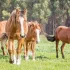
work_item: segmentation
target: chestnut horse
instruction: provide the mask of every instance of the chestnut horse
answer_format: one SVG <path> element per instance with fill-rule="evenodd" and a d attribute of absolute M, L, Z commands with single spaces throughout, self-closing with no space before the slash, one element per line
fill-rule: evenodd
<path fill-rule="evenodd" d="M 48 40 L 54 42 L 52 41 L 56 41 L 56 56 L 58 59 L 58 47 L 59 41 L 63 41 L 62 42 L 61 50 L 62 58 L 64 58 L 64 54 L 63 50 L 64 52 L 64 47 L 66 43 L 70 43 L 70 27 L 62 26 L 60 26 L 56 29 L 55 36 L 51 37 L 52 36 L 47 36 L 47 38 Z"/>
<path fill-rule="evenodd" d="M 3 56 L 4 55 L 6 54 L 4 48 L 6 45 L 7 40 L 7 36 L 6 33 L 5 28 L 7 21 L 8 20 L 3 20 L 5 21 L 0 21 L 0 38 L 1 44 L 1 48 L 3 52 Z"/>
<path fill-rule="evenodd" d="M 25 38 L 25 34 L 26 35 L 28 30 L 27 21 L 27 9 L 22 10 L 16 9 L 11 13 L 11 14 L 7 22 L 6 27 L 6 33 L 8 37 L 8 50 L 10 57 L 10 63 L 11 63 L 15 64 L 20 65 L 21 61 L 21 53 L 22 45 L 21 47 L 22 37 Z M 18 40 L 18 46 L 16 50 L 15 51 L 14 40 Z"/>
<path fill-rule="evenodd" d="M 26 53 L 25 60 L 28 60 L 29 58 L 28 54 L 30 50 L 32 53 L 32 59 L 35 60 L 35 46 L 37 41 L 37 43 L 40 42 L 40 37 L 39 39 L 40 31 L 41 31 L 40 24 L 37 22 L 28 22 L 28 32 L 25 39 L 26 43 Z"/>

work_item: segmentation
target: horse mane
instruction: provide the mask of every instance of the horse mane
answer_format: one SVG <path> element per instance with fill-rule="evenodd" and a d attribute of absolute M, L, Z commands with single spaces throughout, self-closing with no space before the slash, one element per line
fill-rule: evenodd
<path fill-rule="evenodd" d="M 16 11 L 17 10 L 13 10 L 10 16 L 15 15 Z"/>
<path fill-rule="evenodd" d="M 13 10 L 9 18 L 10 22 L 15 22 L 16 10 Z"/>
<path fill-rule="evenodd" d="M 9 19 L 8 19 L 7 23 L 8 23 L 12 24 L 10 23 L 15 22 L 15 16 L 16 10 L 13 10 L 11 14 L 10 15 Z"/>

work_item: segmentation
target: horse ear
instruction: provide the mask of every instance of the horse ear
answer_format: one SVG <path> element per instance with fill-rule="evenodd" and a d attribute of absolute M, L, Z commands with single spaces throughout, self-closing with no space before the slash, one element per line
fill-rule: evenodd
<path fill-rule="evenodd" d="M 24 14 L 27 13 L 27 9 L 24 9 Z"/>
<path fill-rule="evenodd" d="M 42 27 L 42 26 L 39 22 L 40 31 Z"/>
<path fill-rule="evenodd" d="M 34 24 L 30 24 L 30 28 L 35 26 L 34 25 Z"/>
<path fill-rule="evenodd" d="M 41 27 L 41 24 L 38 25 Z"/>
<path fill-rule="evenodd" d="M 16 14 L 19 14 L 20 10 L 18 9 L 16 9 Z"/>

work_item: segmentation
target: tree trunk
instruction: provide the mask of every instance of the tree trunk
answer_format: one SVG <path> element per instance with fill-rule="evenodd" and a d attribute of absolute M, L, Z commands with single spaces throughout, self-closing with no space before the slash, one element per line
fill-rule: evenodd
<path fill-rule="evenodd" d="M 2 9 L 0 9 L 0 21 L 4 20 L 2 18 Z"/>

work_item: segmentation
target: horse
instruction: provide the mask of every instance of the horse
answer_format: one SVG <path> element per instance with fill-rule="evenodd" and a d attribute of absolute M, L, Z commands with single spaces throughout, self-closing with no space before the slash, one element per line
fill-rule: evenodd
<path fill-rule="evenodd" d="M 16 10 L 13 10 L 7 22 L 6 27 L 6 33 L 8 37 L 8 50 L 10 58 L 9 56 L 9 62 L 15 64 L 20 65 L 21 63 L 21 52 L 22 48 L 21 43 L 22 45 L 22 39 L 25 38 L 26 35 L 28 30 L 27 19 L 27 9 L 22 10 L 18 9 L 14 9 Z M 14 40 L 17 40 L 18 41 L 18 45 L 16 49 L 14 45 Z"/>
<path fill-rule="evenodd" d="M 4 48 L 5 45 L 7 49 L 7 42 L 6 44 L 7 40 L 7 36 L 6 33 L 5 28 L 7 21 L 8 20 L 3 20 L 5 21 L 0 21 L 0 35 L 1 47 L 3 54 L 4 55 L 6 55 Z"/>
<path fill-rule="evenodd" d="M 25 60 L 28 60 L 29 58 L 29 51 L 33 52 L 32 53 L 32 59 L 35 60 L 35 52 L 36 42 L 39 43 L 40 42 L 40 38 L 39 37 L 41 29 L 40 25 L 36 20 L 35 22 L 31 21 L 32 22 L 28 22 L 28 32 L 25 39 L 26 45 L 26 53 L 25 51 L 26 57 L 25 55 Z"/>
<path fill-rule="evenodd" d="M 46 36 L 48 40 L 52 42 L 56 41 L 56 58 L 58 58 L 58 47 L 59 41 L 62 41 L 61 50 L 62 58 L 66 58 L 64 56 L 64 47 L 66 43 L 69 44 L 70 42 L 70 27 L 62 26 L 60 26 L 56 28 L 55 35 L 51 37 L 52 36 L 46 35 Z"/>

